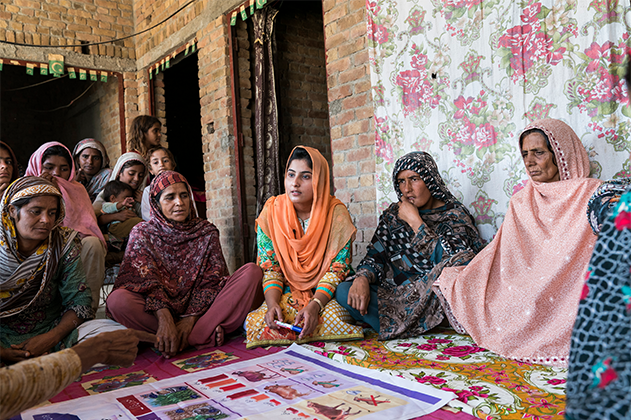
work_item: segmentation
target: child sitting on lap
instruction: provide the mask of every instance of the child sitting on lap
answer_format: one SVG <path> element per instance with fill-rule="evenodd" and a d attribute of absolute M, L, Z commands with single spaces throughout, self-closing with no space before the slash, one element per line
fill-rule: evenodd
<path fill-rule="evenodd" d="M 118 213 L 127 210 L 134 211 L 134 192 L 131 186 L 121 181 L 114 180 L 108 182 L 103 189 L 104 196 L 108 201 L 103 203 L 102 212 L 106 214 Z M 131 229 L 143 220 L 139 217 L 135 216 L 122 221 L 115 220 L 108 224 L 107 228 L 110 238 L 109 243 L 116 248 L 120 248 L 120 243 L 125 241 L 129 236 Z"/>

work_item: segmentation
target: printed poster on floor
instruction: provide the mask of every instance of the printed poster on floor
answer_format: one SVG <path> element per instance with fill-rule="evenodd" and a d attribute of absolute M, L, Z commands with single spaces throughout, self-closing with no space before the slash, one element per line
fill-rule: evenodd
<path fill-rule="evenodd" d="M 405 419 L 432 413 L 454 398 L 455 394 L 373 370 L 339 363 L 314 353 L 294 344 L 282 352 L 234 364 L 196 372 L 137 386 L 49 405 L 24 412 L 21 417 L 25 420 L 52 420 L 56 419 L 75 420 L 210 420 L 231 419 L 267 420 L 272 419 L 305 420 Z"/>

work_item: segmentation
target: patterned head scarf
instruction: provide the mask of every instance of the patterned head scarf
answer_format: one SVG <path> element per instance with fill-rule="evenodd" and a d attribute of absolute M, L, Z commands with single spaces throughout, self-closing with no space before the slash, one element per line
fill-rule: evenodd
<path fill-rule="evenodd" d="M 122 288 L 146 296 L 145 310 L 154 311 L 165 307 L 170 309 L 174 315 L 200 315 L 207 311 L 229 276 L 219 241 L 219 232 L 216 227 L 206 220 L 195 216 L 196 212 L 191 194 L 191 217 L 183 223 L 175 223 L 168 220 L 163 216 L 157 196 L 172 184 L 182 183 L 186 185 L 190 195 L 191 190 L 184 176 L 174 171 L 163 171 L 153 181 L 150 188 L 150 203 L 153 215 L 150 220 L 136 225 L 130 233 L 129 240 L 114 288 Z"/>
<path fill-rule="evenodd" d="M 196 218 L 198 216 L 193 197 L 191 188 L 184 176 L 177 172 L 173 171 L 162 171 L 152 182 L 150 188 L 150 202 L 152 214 L 152 218 L 157 218 L 159 223 L 170 227 L 174 227 L 177 225 L 187 225 L 190 220 Z M 185 222 L 176 224 L 165 218 L 158 200 L 158 195 L 168 187 L 177 183 L 184 183 L 189 193 L 189 197 L 191 202 L 189 219 Z"/>
<path fill-rule="evenodd" d="M 415 172 L 419 175 L 434 198 L 443 202 L 446 204 L 458 201 L 449 190 L 441 177 L 437 166 L 434 160 L 430 154 L 422 151 L 414 151 L 403 156 L 396 161 L 393 173 L 393 185 L 399 201 L 402 195 L 397 181 L 397 177 L 399 173 L 405 170 L 411 170 Z"/>
<path fill-rule="evenodd" d="M 28 176 L 20 178 L 11 184 L 5 193 L 0 204 L 0 215 L 2 225 L 0 229 L 0 318 L 17 314 L 29 306 L 39 295 L 56 271 L 59 259 L 76 233 L 72 231 L 59 229 L 65 217 L 65 207 L 62 195 L 58 188 L 46 179 Z M 18 252 L 17 230 L 14 222 L 9 213 L 9 206 L 22 199 L 39 197 L 41 196 L 54 196 L 59 198 L 59 208 L 54 225 L 49 235 L 48 241 L 44 241 L 36 251 L 25 259 Z"/>
<path fill-rule="evenodd" d="M 97 150 L 101 153 L 102 158 L 102 162 L 101 169 L 109 168 L 110 160 L 106 150 L 104 146 L 101 142 L 96 140 L 92 138 L 86 138 L 77 143 L 73 150 L 72 157 L 76 160 L 83 149 L 90 148 Z"/>

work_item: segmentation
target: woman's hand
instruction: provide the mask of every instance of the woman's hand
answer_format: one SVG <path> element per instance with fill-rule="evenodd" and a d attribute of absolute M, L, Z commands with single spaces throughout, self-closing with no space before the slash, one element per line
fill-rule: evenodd
<path fill-rule="evenodd" d="M 302 338 L 311 334 L 315 329 L 319 321 L 319 317 L 320 307 L 318 303 L 314 301 L 310 301 L 305 307 L 299 311 L 295 319 L 294 325 L 298 326 L 301 321 L 303 321 L 302 331 L 297 339 L 302 339 Z"/>
<path fill-rule="evenodd" d="M 349 290 L 347 303 L 353 308 L 359 311 L 362 316 L 366 316 L 370 300 L 370 286 L 367 276 L 359 275 L 354 280 Z"/>
<path fill-rule="evenodd" d="M 399 201 L 399 210 L 398 214 L 400 219 L 401 219 L 410 225 L 414 232 L 416 232 L 424 222 L 422 219 L 416 206 L 408 201 Z"/>
<path fill-rule="evenodd" d="M 127 221 L 127 220 L 137 216 L 137 215 L 133 210 L 127 209 L 125 209 L 113 214 L 116 215 L 116 216 L 115 220 L 117 220 L 121 222 Z"/>
<path fill-rule="evenodd" d="M 52 331 L 35 336 L 17 345 L 12 345 L 10 349 L 26 351 L 27 357 L 37 357 L 48 353 L 60 340 L 58 336 Z"/>
<path fill-rule="evenodd" d="M 278 303 L 272 303 L 271 305 L 267 303 L 268 309 L 266 313 L 264 318 L 266 323 L 269 328 L 274 329 L 279 329 L 275 321 L 276 320 L 283 322 L 284 320 L 282 313 L 282 309 L 280 307 Z"/>
<path fill-rule="evenodd" d="M 136 202 L 140 203 L 142 202 L 143 190 L 142 191 L 139 187 L 134 193 L 134 197 Z"/>
<path fill-rule="evenodd" d="M 180 344 L 179 347 L 178 352 L 180 352 L 189 346 L 188 339 L 192 330 L 194 326 L 197 321 L 198 317 L 194 316 L 188 316 L 179 320 L 175 326 L 176 327 Z"/>
<path fill-rule="evenodd" d="M 158 320 L 158 329 L 156 333 L 156 342 L 155 344 L 158 350 L 168 358 L 176 354 L 179 348 L 179 334 L 170 312 L 166 307 L 155 312 Z"/>
<path fill-rule="evenodd" d="M 51 182 L 57 188 L 59 188 L 56 178 L 51 174 L 47 172 L 42 172 L 39 176 Z"/>
<path fill-rule="evenodd" d="M 82 183 L 85 181 L 86 181 L 86 176 L 82 169 L 79 169 L 75 171 L 75 179 L 73 179 L 77 182 Z"/>
<path fill-rule="evenodd" d="M 0 182 L 0 197 L 12 182 L 3 182 L 5 183 Z"/>
<path fill-rule="evenodd" d="M 29 353 L 27 351 L 18 349 L 10 348 L 0 348 L 0 362 L 11 362 L 13 363 L 25 360 L 29 357 Z"/>

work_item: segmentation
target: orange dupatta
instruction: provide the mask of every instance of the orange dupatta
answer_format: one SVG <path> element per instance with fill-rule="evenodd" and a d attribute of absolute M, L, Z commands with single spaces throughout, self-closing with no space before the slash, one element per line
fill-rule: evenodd
<path fill-rule="evenodd" d="M 277 258 L 283 273 L 289 284 L 293 296 L 301 305 L 305 305 L 312 297 L 312 290 L 329 269 L 332 261 L 349 240 L 354 239 L 356 231 L 347 209 L 341 201 L 330 194 L 329 167 L 327 161 L 317 149 L 300 146 L 308 152 L 312 160 L 312 173 L 314 189 L 309 226 L 306 235 L 303 231 L 294 207 L 286 193 L 269 199 L 255 222 L 272 241 Z"/>

